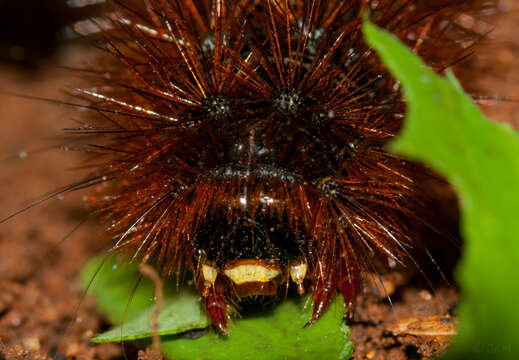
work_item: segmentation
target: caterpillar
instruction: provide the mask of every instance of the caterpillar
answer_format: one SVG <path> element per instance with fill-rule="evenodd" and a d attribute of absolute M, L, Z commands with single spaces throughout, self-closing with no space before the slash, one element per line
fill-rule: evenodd
<path fill-rule="evenodd" d="M 101 31 L 93 36 L 107 57 L 83 76 L 89 85 L 75 87 L 70 91 L 88 112 L 77 127 L 67 129 L 68 135 L 88 138 L 89 144 L 80 146 L 89 156 L 86 162 L 91 174 L 82 180 L 59 190 L 56 195 L 92 187 L 88 202 L 106 226 L 112 250 L 132 260 L 153 263 L 165 278 L 190 274 L 216 330 L 229 336 L 229 322 L 242 300 L 253 295 L 278 296 L 289 286 L 301 293 L 310 292 L 315 305 L 308 326 L 317 321 L 337 293 L 343 294 L 349 315 L 354 312 L 356 295 L 366 275 L 389 263 L 417 266 L 414 251 L 427 251 L 413 234 L 413 223 L 427 223 L 431 192 L 425 184 L 443 181 L 426 168 L 388 153 L 384 146 L 400 130 L 406 107 L 398 86 L 363 39 L 361 32 L 362 16 L 368 9 L 374 22 L 398 35 L 438 73 L 464 59 L 483 35 L 456 22 L 460 14 L 479 15 L 497 6 L 493 1 L 466 0 L 411 1 L 267 0 L 145 0 L 120 3 L 113 0 L 113 8 L 102 18 L 92 20 Z"/>

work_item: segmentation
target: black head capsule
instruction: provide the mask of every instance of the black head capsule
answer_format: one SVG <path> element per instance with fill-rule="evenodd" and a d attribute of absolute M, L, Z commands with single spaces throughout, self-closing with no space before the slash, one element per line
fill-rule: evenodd
<path fill-rule="evenodd" d="M 262 206 L 251 208 L 249 199 L 241 195 L 238 200 L 242 211 L 235 213 L 229 218 L 228 212 L 223 208 L 215 212 L 213 216 L 204 220 L 198 230 L 193 235 L 193 250 L 195 257 L 199 255 L 204 286 L 211 287 L 217 274 L 221 274 L 232 286 L 239 298 L 261 295 L 276 295 L 280 285 L 288 280 L 289 275 L 300 293 L 304 292 L 303 282 L 306 277 L 308 266 L 302 255 L 307 249 L 310 239 L 303 233 L 295 231 L 288 226 L 289 220 L 289 213 L 279 216 L 273 216 L 272 211 L 277 200 L 265 195 L 258 199 Z"/>

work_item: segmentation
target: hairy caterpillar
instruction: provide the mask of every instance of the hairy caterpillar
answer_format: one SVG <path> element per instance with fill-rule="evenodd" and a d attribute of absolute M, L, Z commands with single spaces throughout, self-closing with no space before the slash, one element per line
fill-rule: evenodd
<path fill-rule="evenodd" d="M 423 2 L 299 1 L 171 2 L 149 1 L 131 7 L 106 30 L 107 50 L 127 64 L 108 67 L 109 81 L 92 75 L 98 87 L 77 89 L 88 102 L 108 114 L 88 117 L 89 125 L 76 129 L 82 133 L 99 135 L 96 150 L 94 183 L 110 180 L 92 200 L 107 214 L 117 246 L 127 254 L 154 260 L 166 275 L 188 270 L 193 273 L 215 325 L 226 334 L 228 305 L 250 294 L 274 294 L 292 278 L 301 292 L 308 287 L 316 300 L 312 323 L 320 316 L 338 287 L 352 306 L 361 272 L 372 271 L 369 254 L 382 262 L 388 257 L 402 263 L 416 243 L 406 232 L 407 222 L 417 220 L 411 215 L 427 198 L 420 187 L 421 178 L 430 176 L 425 169 L 385 154 L 381 146 L 398 131 L 404 108 L 397 87 L 362 42 L 359 30 L 361 13 L 370 6 L 375 20 L 401 36 L 438 71 L 462 58 L 467 52 L 459 40 L 474 41 L 481 36 L 462 28 L 444 29 L 454 15 L 490 5 L 486 2 L 441 1 L 433 5 Z"/>

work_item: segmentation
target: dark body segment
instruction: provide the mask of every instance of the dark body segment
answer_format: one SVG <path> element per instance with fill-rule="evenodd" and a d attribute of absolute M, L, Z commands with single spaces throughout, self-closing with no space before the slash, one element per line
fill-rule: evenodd
<path fill-rule="evenodd" d="M 428 170 L 385 152 L 384 146 L 400 129 L 405 107 L 397 84 L 362 40 L 362 16 L 368 9 L 376 23 L 394 32 L 438 71 L 466 56 L 468 44 L 476 42 L 481 36 L 454 23 L 457 16 L 468 10 L 478 12 L 494 4 L 488 1 L 420 0 L 343 1 L 295 0 L 278 1 L 268 0 L 151 0 L 131 2 L 108 15 L 111 27 L 103 33 L 101 47 L 116 59 L 102 78 L 91 74 L 96 87 L 79 90 L 98 112 L 79 133 L 104 135 L 95 147 L 97 155 L 92 165 L 103 177 L 101 193 L 91 198 L 105 215 L 117 249 L 131 257 L 155 263 L 165 276 L 191 271 L 213 324 L 223 333 L 228 334 L 228 316 L 234 311 L 232 306 L 248 295 L 275 295 L 283 284 L 294 283 L 301 294 L 306 284 L 316 303 L 309 324 L 318 320 L 337 291 L 341 291 L 351 314 L 362 273 L 389 259 L 402 265 L 412 261 L 410 250 L 420 247 L 408 230 L 408 225 L 420 218 L 427 203 L 427 190 L 421 187 L 422 179 L 436 180 Z"/>

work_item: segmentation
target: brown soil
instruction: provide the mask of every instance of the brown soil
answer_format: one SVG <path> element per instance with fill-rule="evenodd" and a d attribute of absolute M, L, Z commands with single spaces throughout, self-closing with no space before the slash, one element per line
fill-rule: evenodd
<path fill-rule="evenodd" d="M 95 221 L 89 221 L 74 232 L 71 238 L 59 245 L 61 239 L 83 220 L 86 214 L 80 192 L 38 206 L 0 226 L 0 358 L 11 359 L 124 359 L 122 346 L 118 344 L 93 345 L 89 341 L 93 335 L 105 329 L 108 325 L 104 317 L 95 312 L 95 300 L 87 296 L 78 309 L 82 294 L 75 275 L 89 257 L 103 249 Z M 392 291 L 393 307 L 369 291 L 359 297 L 359 305 L 352 323 L 352 337 L 355 344 L 355 359 L 415 359 L 433 357 L 446 348 L 449 337 L 455 330 L 454 310 L 458 295 L 454 288 L 441 287 L 433 294 L 412 277 L 401 279 L 387 277 L 385 286 Z M 62 127 L 69 125 L 70 112 L 55 105 L 10 97 L 0 96 L 1 119 L 3 127 L 0 133 L 0 217 L 5 216 L 48 191 L 77 180 L 79 170 L 74 170 L 78 158 L 73 152 L 53 151 L 31 154 L 26 158 L 4 159 L 17 153 L 60 143 L 56 136 Z M 470 70 L 476 74 L 467 86 L 473 93 L 516 97 L 519 75 L 516 69 L 519 61 L 519 46 L 514 34 L 517 27 L 519 5 L 512 0 L 502 1 L 505 12 L 496 22 L 497 28 L 489 37 L 484 48 L 470 62 Z M 23 94 L 36 95 L 52 98 L 63 98 L 58 90 L 74 81 L 66 72 L 53 70 L 51 66 L 36 74 L 28 74 L 9 68 L 0 68 L 0 89 Z M 519 128 L 519 103 L 496 101 L 484 103 L 484 110 L 495 119 L 509 122 Z M 71 49 L 62 62 L 69 64 L 85 53 L 80 49 Z M 137 358 L 137 353 L 126 347 L 128 359 Z"/>
<path fill-rule="evenodd" d="M 101 249 L 95 228 L 92 223 L 81 226 L 69 240 L 58 246 L 61 239 L 77 225 L 86 215 L 81 196 L 78 192 L 38 206 L 0 226 L 0 353 L 7 359 L 49 359 L 59 346 L 59 355 L 53 358 L 59 359 L 68 356 L 80 359 L 113 359 L 121 356 L 121 346 L 112 344 L 91 346 L 88 340 L 104 326 L 104 319 L 95 313 L 95 301 L 88 296 L 76 312 L 81 296 L 81 291 L 75 278 L 78 271 L 88 258 Z M 56 150 L 30 154 L 30 151 L 57 144 L 61 141 L 56 137 L 64 126 L 70 125 L 69 121 L 63 121 L 64 116 L 70 117 L 70 113 L 55 105 L 10 97 L 0 96 L 1 119 L 4 126 L 0 136 L 0 182 L 3 186 L 0 190 L 1 218 L 7 215 L 59 186 L 68 184 L 78 178 L 80 170 L 71 170 L 78 163 L 74 153 Z M 55 98 L 64 98 L 60 91 L 68 80 L 66 74 L 44 69 L 39 74 L 28 74 L 5 68 L 0 70 L 0 88 L 11 92 Z M 9 158 L 23 151 L 29 152 L 27 158 Z"/>

